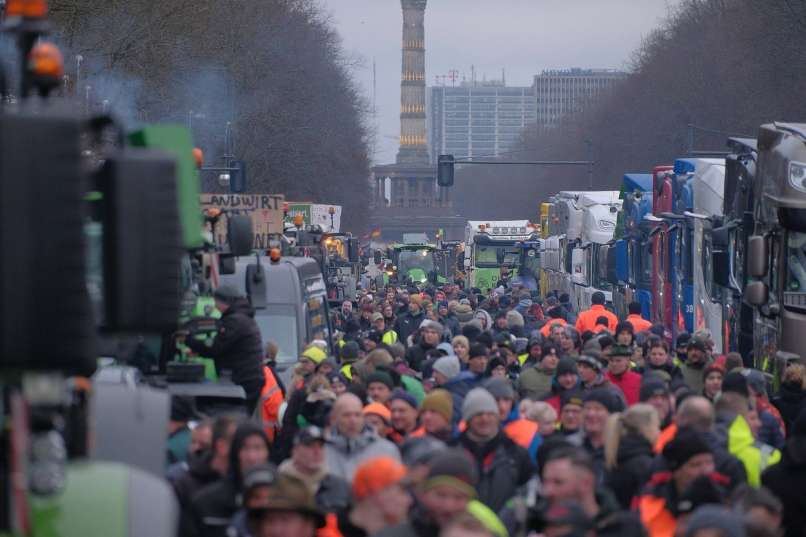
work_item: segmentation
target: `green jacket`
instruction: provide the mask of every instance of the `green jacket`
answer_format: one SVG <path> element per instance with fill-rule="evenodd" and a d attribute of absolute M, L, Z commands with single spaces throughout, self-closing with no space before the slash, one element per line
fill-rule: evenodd
<path fill-rule="evenodd" d="M 767 468 L 781 461 L 781 452 L 770 446 L 757 441 L 753 436 L 749 425 L 743 416 L 731 414 L 718 414 L 715 431 L 721 443 L 727 447 L 728 451 L 742 462 L 745 468 L 749 484 L 757 489 L 761 484 L 761 473 Z"/>
<path fill-rule="evenodd" d="M 702 394 L 704 387 L 704 382 L 703 373 L 707 364 L 697 365 L 695 366 L 684 361 L 679 367 L 683 375 L 684 380 L 688 387 L 698 394 Z"/>
<path fill-rule="evenodd" d="M 521 398 L 539 399 L 551 393 L 552 381 L 555 372 L 542 369 L 538 364 L 522 371 L 518 379 L 517 388 L 519 394 Z"/>

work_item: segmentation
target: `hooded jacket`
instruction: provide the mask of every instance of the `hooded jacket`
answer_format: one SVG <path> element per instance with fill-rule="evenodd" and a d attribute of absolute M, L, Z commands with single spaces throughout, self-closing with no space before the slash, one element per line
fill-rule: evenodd
<path fill-rule="evenodd" d="M 465 430 L 455 443 L 459 447 L 463 447 L 476 462 L 479 474 L 479 479 L 476 489 L 478 493 L 478 500 L 484 503 L 494 511 L 498 513 L 508 500 L 514 496 L 519 487 L 525 484 L 535 472 L 535 468 L 526 449 L 516 444 L 501 431 L 491 440 L 482 444 L 474 442 Z"/>
<path fill-rule="evenodd" d="M 781 462 L 769 468 L 762 473 L 761 483 L 772 491 L 783 503 L 783 521 L 784 537 L 804 537 L 806 525 L 806 481 L 806 439 L 802 436 L 793 436 L 787 442 Z"/>
<path fill-rule="evenodd" d="M 640 493 L 644 485 L 648 482 L 652 472 L 652 463 L 654 455 L 651 443 L 643 435 L 631 432 L 621 438 L 617 454 L 616 467 L 606 471 L 605 478 L 605 485 L 614 493 L 617 500 L 623 509 L 631 508 L 633 498 Z"/>
<path fill-rule="evenodd" d="M 263 367 L 263 345 L 260 331 L 254 319 L 254 311 L 246 299 L 237 299 L 222 315 L 218 322 L 217 334 L 209 347 L 203 342 L 190 337 L 185 343 L 195 352 L 213 359 L 219 377 L 225 369 L 231 372 L 233 382 L 243 387 L 248 401 L 257 399 L 264 382 Z"/>
<path fill-rule="evenodd" d="M 779 411 L 786 426 L 787 430 L 791 430 L 792 425 L 800 412 L 806 405 L 806 391 L 800 385 L 782 384 L 778 393 L 773 396 L 771 402 Z"/>
<path fill-rule="evenodd" d="M 212 454 L 208 452 L 200 456 L 191 455 L 185 467 L 171 482 L 180 507 L 180 525 L 178 535 L 183 537 L 196 535 L 195 522 L 191 514 L 192 498 L 204 487 L 220 479 L 221 475 L 211 468 Z"/>
<path fill-rule="evenodd" d="M 416 315 L 412 314 L 409 310 L 399 316 L 396 323 L 395 328 L 401 342 L 405 345 L 407 345 L 409 336 L 416 332 L 425 317 L 424 311 L 420 310 Z"/>
<path fill-rule="evenodd" d="M 719 413 L 716 418 L 715 433 L 721 445 L 726 446 L 728 451 L 742 462 L 745 468 L 748 483 L 755 488 L 761 484 L 761 474 L 767 468 L 781 461 L 781 455 L 780 451 L 766 444 L 756 441 L 748 424 L 744 417 L 729 413 Z"/>
<path fill-rule="evenodd" d="M 523 369 L 517 381 L 517 390 L 521 399 L 527 398 L 536 400 L 551 394 L 552 382 L 555 371 L 545 369 L 539 364 L 536 365 Z"/>
<path fill-rule="evenodd" d="M 195 521 L 199 537 L 226 537 L 228 527 L 241 502 L 242 473 L 239 454 L 247 438 L 258 435 L 264 441 L 268 450 L 269 443 L 262 429 L 258 424 L 251 422 L 245 422 L 238 426 L 231 443 L 227 476 L 204 487 L 193 496 L 191 508 Z"/>
<path fill-rule="evenodd" d="M 367 427 L 354 438 L 349 438 L 339 433 L 335 427 L 328 434 L 325 450 L 328 472 L 333 475 L 351 483 L 357 466 L 369 459 L 381 456 L 388 456 L 400 461 L 399 449 L 391 442 L 378 436 L 371 428 Z"/>

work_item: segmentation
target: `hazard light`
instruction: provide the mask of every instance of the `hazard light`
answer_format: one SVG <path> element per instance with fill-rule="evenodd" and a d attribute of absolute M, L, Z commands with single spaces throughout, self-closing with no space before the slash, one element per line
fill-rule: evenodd
<path fill-rule="evenodd" d="M 39 77 L 46 77 L 60 80 L 64 73 L 64 64 L 62 54 L 56 46 L 51 43 L 44 42 L 36 44 L 32 49 L 28 58 L 28 65 L 30 72 Z"/>
<path fill-rule="evenodd" d="M 44 0 L 7 0 L 5 13 L 6 17 L 21 17 L 37 19 L 44 18 L 48 12 L 47 2 Z"/>
<path fill-rule="evenodd" d="M 272 248 L 269 253 L 269 256 L 272 263 L 277 263 L 280 261 L 281 257 L 281 252 L 279 248 Z"/>

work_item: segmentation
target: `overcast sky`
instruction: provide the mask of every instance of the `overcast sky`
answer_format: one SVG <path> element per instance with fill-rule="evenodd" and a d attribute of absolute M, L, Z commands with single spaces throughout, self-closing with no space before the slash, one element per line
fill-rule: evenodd
<path fill-rule="evenodd" d="M 434 86 L 437 75 L 445 75 L 453 68 L 468 78 L 473 65 L 478 79 L 500 79 L 504 68 L 508 86 L 530 86 L 534 75 L 544 69 L 574 67 L 623 69 L 627 67 L 631 54 L 640 44 L 642 37 L 659 24 L 671 6 L 680 0 L 429 0 L 426 12 L 426 82 Z M 319 0 L 330 13 L 343 41 L 345 52 L 361 61 L 354 74 L 370 100 L 373 92 L 372 64 L 375 60 L 377 81 L 376 124 L 378 142 L 374 157 L 375 163 L 393 163 L 398 144 L 402 14 L 399 0 Z"/>

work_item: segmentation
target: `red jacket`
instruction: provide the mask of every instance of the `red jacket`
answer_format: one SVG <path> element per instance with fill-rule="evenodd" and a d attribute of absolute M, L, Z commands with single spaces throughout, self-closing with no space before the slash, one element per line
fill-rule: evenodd
<path fill-rule="evenodd" d="M 627 405 L 630 406 L 639 402 L 640 398 L 640 389 L 642 377 L 641 375 L 633 371 L 629 370 L 619 377 L 616 376 L 609 371 L 606 372 L 606 377 L 611 383 L 619 388 L 624 394 Z"/>

